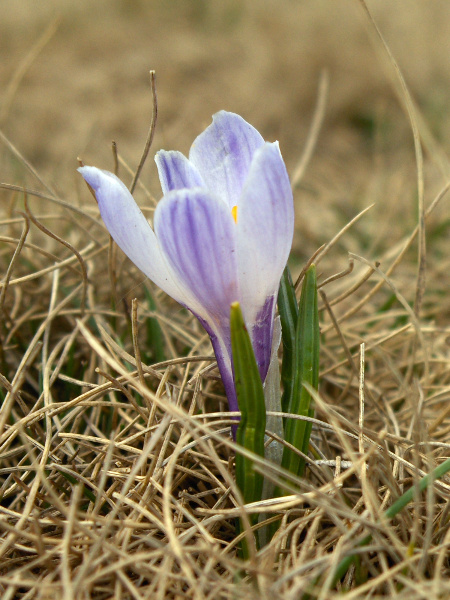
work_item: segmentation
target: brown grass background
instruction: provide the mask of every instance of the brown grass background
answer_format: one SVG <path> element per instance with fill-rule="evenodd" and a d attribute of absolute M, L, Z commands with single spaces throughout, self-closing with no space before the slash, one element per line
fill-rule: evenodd
<path fill-rule="evenodd" d="M 150 69 L 157 71 L 158 121 L 154 143 L 140 179 L 150 191 L 137 190 L 139 204 L 152 207 L 151 193 L 157 200 L 161 193 L 152 156 L 158 148 L 188 150 L 194 138 L 210 123 L 212 113 L 224 109 L 240 113 L 269 140 L 278 140 L 290 174 L 294 173 L 308 138 L 321 76 L 329 79 L 325 113 L 313 155 L 295 193 L 297 217 L 292 262 L 295 276 L 315 249 L 328 242 L 362 209 L 375 204 L 330 250 L 319 266 L 321 281 L 347 268 L 349 250 L 386 271 L 418 223 L 417 172 L 412 131 L 395 73 L 357 0 L 149 0 L 12 1 L 0 5 L 0 131 L 0 181 L 49 193 L 25 165 L 28 160 L 54 195 L 85 213 L 83 218 L 29 193 L 30 210 L 51 230 L 80 250 L 94 244 L 83 256 L 89 264 L 88 314 L 107 330 L 98 341 L 75 329 L 81 290 L 55 318 L 46 316 L 50 304 L 59 306 L 81 281 L 81 275 L 63 269 L 60 284 L 46 274 L 10 286 L 2 300 L 2 385 L 7 392 L 37 327 L 48 319 L 50 332 L 18 391 L 20 407 L 13 405 L 0 444 L 3 503 L 0 589 L 6 599 L 251 598 L 295 598 L 354 546 L 347 532 L 352 516 L 349 505 L 372 524 L 389 501 L 414 481 L 413 465 L 425 473 L 449 454 L 450 328 L 450 222 L 446 195 L 427 220 L 427 284 L 420 316 L 427 347 L 418 347 L 409 316 L 397 301 L 400 295 L 412 306 L 416 292 L 418 251 L 416 239 L 392 275 L 394 291 L 385 284 L 353 315 L 345 316 L 381 278 L 375 277 L 335 308 L 344 338 L 338 336 L 323 306 L 322 395 L 336 413 L 319 406 L 317 417 L 332 424 L 334 434 L 315 434 L 315 443 L 327 457 L 355 458 L 361 446 L 348 447 L 337 426 L 358 435 L 358 381 L 348 353 L 358 365 L 360 341 L 366 341 L 366 459 L 373 470 L 369 485 L 362 470 L 338 483 L 332 495 L 326 487 L 334 474 L 313 472 L 306 485 L 328 490 L 287 512 L 285 533 L 251 563 L 243 579 L 233 548 L 233 518 L 217 514 L 217 525 L 197 531 L 192 523 L 203 523 L 215 506 L 228 510 L 237 505 L 231 480 L 223 477 L 231 456 L 227 444 L 207 447 L 175 410 L 171 432 L 156 430 L 164 413 L 151 408 L 160 379 L 168 376 L 175 393 L 188 377 L 197 378 L 175 409 L 222 408 L 220 387 L 205 375 L 201 395 L 197 386 L 208 360 L 189 370 L 173 364 L 153 370 L 148 390 L 124 376 L 133 348 L 129 335 L 129 301 L 137 295 L 141 303 L 141 338 L 146 316 L 143 277 L 119 257 L 115 309 L 107 275 L 108 237 L 98 220 L 96 207 L 76 172 L 78 155 L 87 164 L 113 169 L 112 140 L 117 143 L 120 155 L 133 170 L 139 161 L 151 118 Z M 414 100 L 424 151 L 425 207 L 429 206 L 450 178 L 450 4 L 445 0 L 379 0 L 367 3 L 402 72 Z M 449 596 L 447 483 L 390 528 L 374 531 L 374 544 L 362 561 L 370 583 L 357 590 L 358 574 L 347 577 L 349 598 L 397 598 L 440 600 Z M 70 399 L 106 382 L 96 366 L 143 395 L 152 434 L 163 436 L 126 490 L 134 509 L 124 502 L 121 522 L 107 522 L 91 504 L 85 515 L 70 507 L 80 501 L 80 488 L 68 484 L 55 461 L 48 481 L 33 487 L 34 467 L 49 450 L 93 486 L 101 487 L 102 470 L 108 473 L 108 502 L 112 503 L 149 436 L 130 404 L 110 388 L 103 392 L 105 402 L 121 402 L 113 425 L 127 422 L 128 450 L 80 442 L 83 434 L 106 441 L 103 396 L 81 401 L 83 432 L 59 404 L 68 392 Z M 212 354 L 199 326 L 151 286 L 164 332 L 168 359 L 175 359 L 189 347 L 198 357 Z M 1 235 L 19 239 L 22 227 L 23 198 L 4 188 L 0 192 Z M 11 273 L 12 280 L 52 266 L 52 257 L 24 251 Z M 83 382 L 64 388 L 67 355 L 56 365 L 59 343 L 65 343 L 81 366 Z M 61 260 L 72 255 L 69 250 L 31 227 L 28 239 Z M 367 269 L 357 263 L 354 273 L 325 287 L 331 301 L 353 286 Z M 43 414 L 30 431 L 26 417 L 51 398 L 63 422 L 43 422 Z M 14 244 L 0 242 L 2 278 L 12 259 Z M 56 375 L 42 401 L 39 377 L 47 368 Z M 193 437 L 199 443 L 176 463 L 168 459 Z M 384 450 L 375 450 L 378 431 L 389 432 Z M 142 483 L 154 466 L 151 492 L 142 491 Z M 335 598 L 325 583 L 315 598 Z M 13 532 L 19 522 L 25 537 Z M 44 362 L 56 347 L 54 361 Z M 85 560 L 94 546 L 97 554 Z M 100 349 L 110 352 L 110 363 Z"/>
<path fill-rule="evenodd" d="M 132 166 L 136 164 L 144 143 L 150 117 L 149 69 L 156 69 L 160 116 L 153 147 L 187 151 L 194 137 L 210 122 L 211 115 L 222 108 L 240 113 L 270 139 L 278 139 L 291 173 L 302 151 L 315 104 L 320 72 L 326 68 L 330 83 L 325 121 L 314 158 L 303 182 L 304 191 L 299 197 L 299 227 L 320 233 L 335 216 L 327 213 L 330 206 L 348 214 L 375 201 L 378 205 L 370 218 L 378 230 L 387 213 L 391 227 L 399 220 L 415 219 L 411 186 L 414 167 L 411 129 L 391 84 L 392 69 L 371 40 L 364 14 L 357 2 L 319 0 L 314 2 L 184 1 L 153 1 L 39 2 L 39 7 L 21 0 L 5 5 L 0 26 L 2 129 L 26 157 L 61 191 L 74 184 L 75 157 L 80 155 L 86 163 L 112 169 L 111 139 Z M 449 127 L 448 102 L 450 39 L 450 9 L 446 0 L 429 3 L 411 0 L 407 2 L 374 1 L 372 9 L 428 126 L 446 151 Z M 53 19 L 59 18 L 58 30 L 37 56 L 29 61 L 31 50 Z M 158 195 L 154 163 L 149 159 L 144 178 Z M 1 171 L 17 179 L 9 154 L 2 153 Z M 429 198 L 435 193 L 435 173 L 430 165 Z M 314 217 L 319 204 L 323 221 Z M 301 251 L 301 237 L 295 241 Z"/>

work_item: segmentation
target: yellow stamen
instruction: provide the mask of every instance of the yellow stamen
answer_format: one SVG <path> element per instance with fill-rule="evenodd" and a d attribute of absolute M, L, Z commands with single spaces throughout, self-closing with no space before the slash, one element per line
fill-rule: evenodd
<path fill-rule="evenodd" d="M 237 223 L 237 214 L 238 208 L 236 204 L 232 209 L 232 215 L 234 219 L 235 223 Z"/>

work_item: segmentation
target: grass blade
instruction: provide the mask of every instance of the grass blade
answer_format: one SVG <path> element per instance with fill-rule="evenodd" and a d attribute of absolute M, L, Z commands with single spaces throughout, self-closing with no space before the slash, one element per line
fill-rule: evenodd
<path fill-rule="evenodd" d="M 319 355 L 319 348 L 320 344 L 317 293 L 316 265 L 312 264 L 306 272 L 301 295 L 296 330 L 296 341 L 294 349 L 294 357 L 296 361 L 296 365 L 293 377 L 291 397 L 288 412 L 298 415 L 311 416 L 313 412 L 311 396 L 303 384 L 307 383 L 314 389 L 318 389 Z M 286 424 L 285 431 L 285 440 L 306 454 L 308 448 L 311 429 L 311 424 L 301 420 L 288 419 Z M 304 460 L 292 450 L 285 448 L 283 455 L 282 466 L 290 472 L 302 476 L 304 469 Z"/>
<path fill-rule="evenodd" d="M 424 491 L 437 480 L 450 471 L 450 458 L 449 458 L 439 465 L 430 473 L 419 480 L 416 485 L 412 486 L 389 507 L 384 513 L 381 520 L 391 520 L 412 501 L 417 493 Z M 337 566 L 332 579 L 330 589 L 333 589 L 338 582 L 345 576 L 349 568 L 357 559 L 358 554 L 351 554 L 343 559 Z M 357 543 L 355 547 L 361 547 L 369 544 L 372 539 L 372 535 L 368 534 Z M 307 594 L 302 597 L 302 600 L 311 600 L 312 596 Z M 319 580 L 314 583 L 317 585 Z"/>
<path fill-rule="evenodd" d="M 146 334 L 147 339 L 145 360 L 149 365 L 153 362 L 162 362 L 166 360 L 166 356 L 164 346 L 164 337 L 159 323 L 156 317 L 150 317 L 146 319 Z M 145 286 L 145 293 L 149 309 L 155 312 L 156 308 L 156 304 L 148 288 Z"/>
<path fill-rule="evenodd" d="M 282 364 L 281 379 L 283 386 L 283 393 L 281 402 L 282 412 L 288 412 L 289 407 L 292 395 L 295 369 L 295 352 L 296 330 L 298 315 L 298 307 L 295 292 L 295 288 L 292 281 L 289 268 L 286 266 L 281 279 L 277 302 L 281 322 L 283 350 L 283 359 Z"/>
<path fill-rule="evenodd" d="M 250 338 L 245 325 L 239 303 L 231 304 L 231 320 L 230 318 L 232 348 L 236 390 L 239 408 L 241 412 L 241 419 L 238 426 L 236 439 L 238 444 L 260 456 L 264 456 L 264 438 L 266 422 L 266 413 L 263 387 Z M 255 471 L 252 460 L 237 453 L 236 458 L 236 482 L 242 494 L 245 504 L 261 500 L 263 483 L 263 476 Z M 248 547 L 245 539 L 242 545 L 242 554 L 244 558 L 248 558 Z M 257 514 L 249 518 L 251 525 L 257 522 Z"/>

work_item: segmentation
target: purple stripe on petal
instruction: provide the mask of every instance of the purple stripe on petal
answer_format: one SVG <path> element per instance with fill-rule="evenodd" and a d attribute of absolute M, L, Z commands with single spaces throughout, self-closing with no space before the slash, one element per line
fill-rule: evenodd
<path fill-rule="evenodd" d="M 230 357 L 224 352 L 223 348 L 218 339 L 214 335 L 210 335 L 211 342 L 213 347 L 222 381 L 224 386 L 230 412 L 237 412 L 239 409 L 234 380 L 234 373 Z M 234 442 L 236 439 L 237 429 L 238 425 L 231 425 L 231 431 Z M 236 421 L 240 421 L 240 417 L 233 417 Z"/>
<path fill-rule="evenodd" d="M 201 314 L 213 320 L 216 328 L 222 330 L 229 326 L 229 318 L 230 304 L 238 299 L 236 252 L 235 244 L 236 228 L 232 216 L 225 203 L 200 188 L 171 191 L 158 205 L 155 213 L 154 224 L 157 237 L 165 257 L 183 287 L 187 287 L 205 311 Z"/>
<path fill-rule="evenodd" d="M 94 167 L 85 166 L 78 169 L 88 184 L 94 189 L 102 218 L 109 232 L 117 244 L 122 250 L 139 269 L 167 293 L 181 303 L 192 306 L 192 298 L 175 281 L 162 256 L 155 234 L 124 183 L 111 173 Z"/>
<path fill-rule="evenodd" d="M 251 327 L 251 335 L 252 343 L 261 378 L 264 383 L 270 363 L 272 343 L 274 317 L 276 301 L 276 295 L 268 298 L 258 313 L 254 322 Z"/>
<path fill-rule="evenodd" d="M 246 322 L 252 323 L 268 298 L 276 295 L 282 273 L 287 261 L 292 242 L 294 225 L 294 214 L 293 197 L 287 172 L 278 147 L 278 143 L 267 143 L 257 151 L 241 196 L 238 209 L 237 238 L 239 273 L 239 280 L 242 308 Z"/>
<path fill-rule="evenodd" d="M 230 411 L 235 412 L 239 410 L 234 381 L 233 374 L 231 367 L 230 359 L 222 350 L 217 341 L 218 340 L 211 336 L 211 340 L 217 361 L 218 366 L 224 386 Z"/>
<path fill-rule="evenodd" d="M 254 155 L 257 149 L 264 145 L 264 141 L 260 133 L 241 117 L 233 113 L 222 111 L 214 115 L 212 124 L 201 134 L 195 140 L 190 150 L 189 157 L 190 162 L 197 168 L 210 191 L 224 199 L 228 204 L 230 209 L 237 204 Z"/>
<path fill-rule="evenodd" d="M 230 411 L 235 412 L 239 411 L 236 393 L 234 379 L 234 374 L 232 362 L 231 340 L 229 327 L 220 335 L 215 332 L 207 321 L 195 315 L 198 319 L 210 337 L 211 341 L 217 361 L 218 368 L 223 382 L 228 402 Z"/>
<path fill-rule="evenodd" d="M 186 188 L 201 187 L 205 187 L 205 183 L 195 166 L 189 162 L 187 158 L 180 152 L 176 151 L 168 151 L 160 150 L 155 157 L 162 189 L 164 195 L 173 190 Z"/>

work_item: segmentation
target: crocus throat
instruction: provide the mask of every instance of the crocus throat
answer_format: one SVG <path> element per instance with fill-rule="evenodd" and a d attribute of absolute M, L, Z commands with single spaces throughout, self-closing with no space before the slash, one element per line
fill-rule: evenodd
<path fill-rule="evenodd" d="M 231 211 L 233 218 L 235 222 L 236 224 L 237 222 L 237 217 L 238 207 L 236 204 L 232 209 Z"/>

